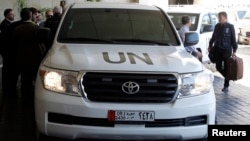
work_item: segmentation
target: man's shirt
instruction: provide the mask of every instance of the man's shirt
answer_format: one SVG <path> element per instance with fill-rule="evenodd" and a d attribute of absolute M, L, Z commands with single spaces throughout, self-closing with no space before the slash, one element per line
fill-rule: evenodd
<path fill-rule="evenodd" d="M 188 32 L 189 32 L 189 27 L 185 25 L 183 25 L 179 30 L 178 32 L 183 43 L 184 43 L 185 39 L 185 33 Z M 189 47 L 185 47 L 186 51 L 190 53 L 197 52 L 197 49 L 193 46 L 187 46 Z"/>

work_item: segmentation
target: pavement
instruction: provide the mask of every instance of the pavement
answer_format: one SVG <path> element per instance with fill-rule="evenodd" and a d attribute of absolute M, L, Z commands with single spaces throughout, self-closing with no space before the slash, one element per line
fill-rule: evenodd
<path fill-rule="evenodd" d="M 250 74 L 247 73 L 250 72 L 250 54 L 239 53 L 238 56 L 242 57 L 244 62 L 244 76 L 242 80 L 235 81 L 230 82 L 230 86 L 229 91 L 225 93 L 221 91 L 224 82 L 222 77 L 215 69 L 213 64 L 206 65 L 209 69 L 214 71 L 215 76 L 214 83 L 214 87 L 216 98 L 216 112 L 218 124 L 223 125 L 231 124 L 242 125 L 250 124 Z M 26 101 L 19 93 L 17 96 L 9 98 L 4 98 L 0 93 L 0 141 L 36 141 L 36 130 L 34 117 L 34 107 L 32 101 Z M 62 139 L 46 138 L 46 141 L 54 140 L 61 141 L 67 141 Z"/>
<path fill-rule="evenodd" d="M 217 116 L 218 124 L 223 125 L 227 124 L 246 125 L 250 125 L 250 72 L 250 46 L 239 46 L 236 56 L 243 58 L 243 78 L 239 80 L 235 81 L 230 81 L 230 85 L 229 90 L 226 94 L 220 90 L 223 88 L 224 79 L 220 73 L 215 69 L 215 64 L 206 64 L 205 66 L 209 69 L 214 72 L 215 79 L 214 82 L 214 87 L 215 91 L 217 108 L 216 113 L 217 111 Z"/>

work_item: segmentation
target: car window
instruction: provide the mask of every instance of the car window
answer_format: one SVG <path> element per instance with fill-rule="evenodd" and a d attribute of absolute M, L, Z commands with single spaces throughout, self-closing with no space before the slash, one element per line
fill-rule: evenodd
<path fill-rule="evenodd" d="M 216 25 L 218 22 L 218 18 L 217 14 L 213 13 L 214 14 L 210 14 L 211 18 L 211 23 L 212 25 Z"/>
<path fill-rule="evenodd" d="M 199 20 L 199 14 L 183 13 L 175 13 L 169 12 L 168 14 L 170 18 L 174 24 L 177 30 L 179 30 L 181 28 L 182 24 L 181 20 L 183 16 L 189 16 L 192 22 L 192 24 L 190 28 L 190 31 L 196 31 L 197 29 L 198 24 Z"/>
<path fill-rule="evenodd" d="M 142 40 L 158 42 L 165 44 L 178 45 L 180 44 L 178 40 L 175 32 L 170 23 L 166 17 L 161 11 L 145 10 L 121 9 L 73 9 L 68 12 L 60 30 L 58 41 L 63 42 L 68 42 L 72 43 L 76 42 L 86 42 L 86 39 L 91 39 L 87 42 L 91 43 L 98 40 L 108 41 L 127 40 L 127 41 L 131 40 Z M 114 43 L 122 43 L 120 42 L 111 42 Z"/>
<path fill-rule="evenodd" d="M 237 10 L 237 14 L 239 18 L 239 19 L 243 19 L 247 12 L 246 10 L 239 10 L 238 12 Z"/>
<path fill-rule="evenodd" d="M 205 26 L 208 25 L 213 25 L 209 15 L 207 14 L 202 17 L 202 21 L 200 31 L 202 33 Z"/>
<path fill-rule="evenodd" d="M 202 24 L 212 24 L 211 20 L 210 19 L 209 15 L 204 15 L 202 19 Z"/>

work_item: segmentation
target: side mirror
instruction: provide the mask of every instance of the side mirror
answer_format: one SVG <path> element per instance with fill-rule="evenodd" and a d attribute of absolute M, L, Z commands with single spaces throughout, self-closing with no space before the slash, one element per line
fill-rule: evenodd
<path fill-rule="evenodd" d="M 50 29 L 48 28 L 39 28 L 38 33 L 38 39 L 40 43 L 44 43 L 48 42 L 50 34 Z"/>
<path fill-rule="evenodd" d="M 199 36 L 197 32 L 186 32 L 185 34 L 185 38 L 184 45 L 185 47 L 189 46 L 193 46 L 197 44 L 199 41 Z"/>
<path fill-rule="evenodd" d="M 214 31 L 214 25 L 204 25 L 202 33 L 209 32 L 210 32 Z"/>

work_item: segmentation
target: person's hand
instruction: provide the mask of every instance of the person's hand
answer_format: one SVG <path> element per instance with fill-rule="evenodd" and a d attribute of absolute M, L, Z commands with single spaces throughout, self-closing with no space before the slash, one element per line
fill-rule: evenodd
<path fill-rule="evenodd" d="M 212 47 L 209 46 L 208 49 L 208 51 L 209 53 Z"/>
<path fill-rule="evenodd" d="M 234 52 L 233 51 L 232 56 L 236 56 L 236 52 Z"/>
<path fill-rule="evenodd" d="M 198 51 L 197 53 L 197 57 L 200 58 L 204 57 L 203 56 L 202 53 Z"/>

